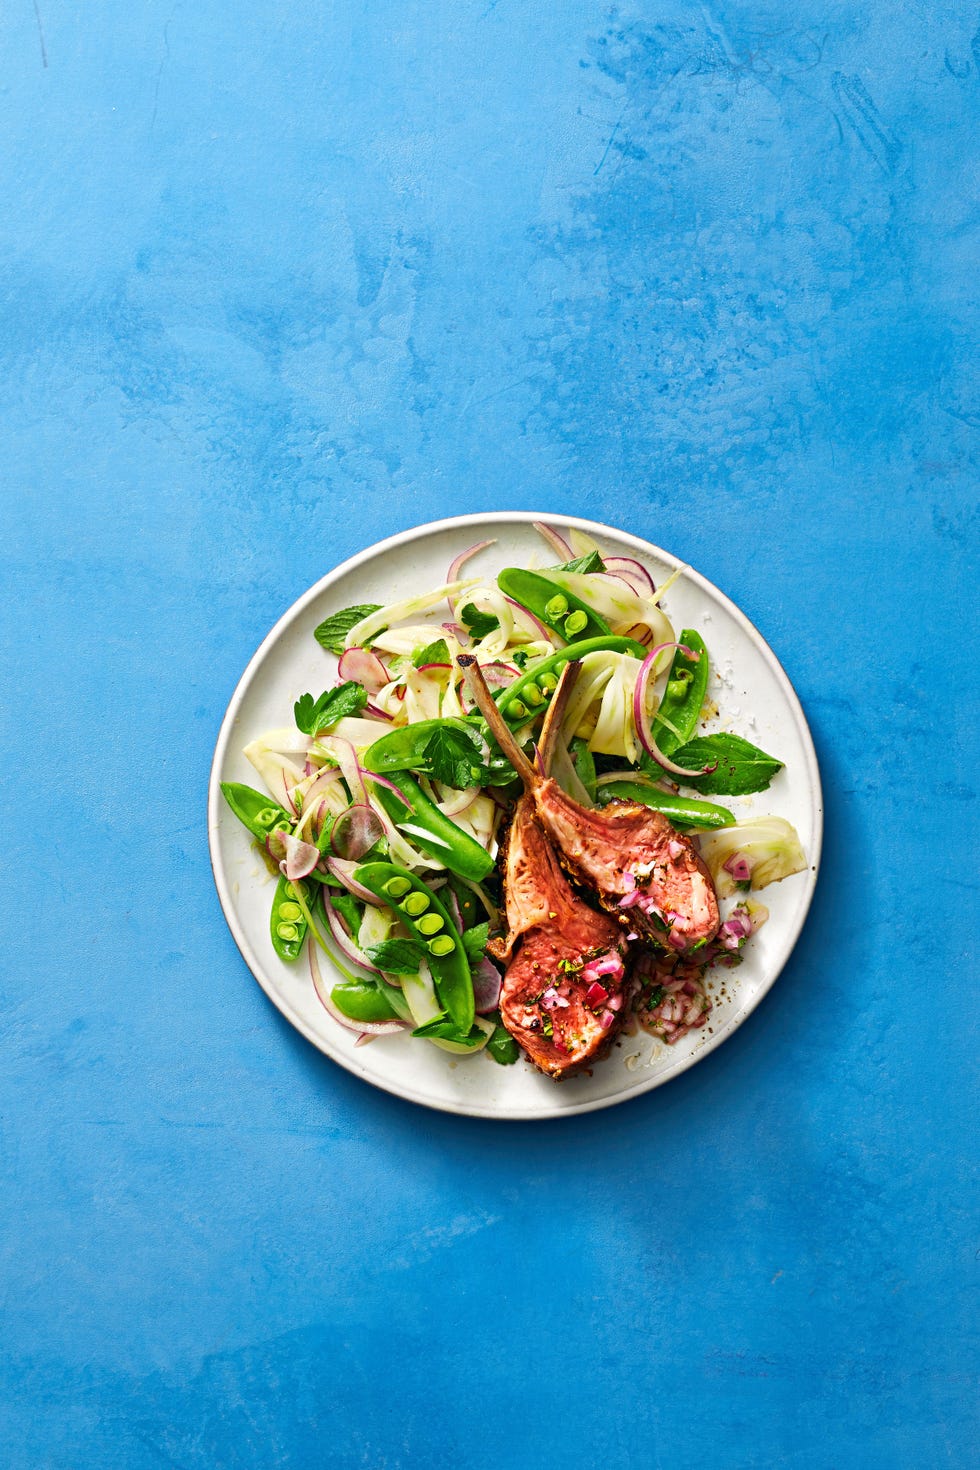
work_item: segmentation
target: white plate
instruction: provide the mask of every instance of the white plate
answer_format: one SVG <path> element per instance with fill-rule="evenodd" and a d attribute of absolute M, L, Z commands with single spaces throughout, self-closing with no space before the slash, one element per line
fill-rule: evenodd
<path fill-rule="evenodd" d="M 209 839 L 216 886 L 229 927 L 249 968 L 273 1003 L 302 1034 L 336 1062 L 372 1084 L 414 1102 L 452 1112 L 505 1119 L 548 1118 L 607 1107 L 656 1087 L 708 1055 L 749 1015 L 779 975 L 802 929 L 815 885 L 822 831 L 820 776 L 809 730 L 792 686 L 768 645 L 734 604 L 699 574 L 687 569 L 664 599 L 674 628 L 697 627 L 707 642 L 714 672 L 709 691 L 720 707 L 719 728 L 732 728 L 786 763 L 766 793 L 730 802 L 737 814 L 777 813 L 795 824 L 808 859 L 807 871 L 766 889 L 762 897 L 770 910 L 770 922 L 748 943 L 741 967 L 715 972 L 713 1011 L 708 1024 L 671 1047 L 648 1035 L 625 1036 L 592 1073 L 556 1085 L 522 1061 L 504 1068 L 482 1055 L 460 1059 L 401 1034 L 354 1049 L 354 1034 L 339 1027 L 318 1004 L 306 963 L 287 965 L 274 954 L 267 929 L 272 880 L 256 857 L 248 834 L 224 804 L 220 781 L 258 782 L 241 748 L 266 730 L 287 725 L 294 701 L 308 689 L 315 694 L 332 682 L 336 662 L 315 643 L 312 630 L 332 612 L 357 603 L 387 604 L 441 583 L 454 556 L 477 540 L 497 538 L 466 570 L 484 575 L 536 556 L 547 565 L 547 549 L 531 523 L 536 520 L 583 529 L 609 554 L 641 559 L 659 586 L 678 564 L 671 555 L 630 534 L 587 521 L 522 512 L 454 517 L 394 536 L 349 559 L 301 596 L 271 631 L 250 662 L 234 694 L 219 732 L 209 789 Z"/>

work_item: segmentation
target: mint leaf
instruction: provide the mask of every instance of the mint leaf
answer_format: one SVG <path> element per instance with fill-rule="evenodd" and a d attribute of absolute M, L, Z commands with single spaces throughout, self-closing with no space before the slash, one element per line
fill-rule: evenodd
<path fill-rule="evenodd" d="M 461 937 L 467 960 L 471 962 L 478 961 L 483 957 L 489 935 L 489 922 L 483 922 L 464 931 Z"/>
<path fill-rule="evenodd" d="M 440 639 L 423 647 L 416 649 L 412 657 L 413 666 L 418 669 L 425 665 L 438 663 L 445 664 L 450 663 L 448 647 L 444 639 Z"/>
<path fill-rule="evenodd" d="M 474 1026 L 468 1034 L 462 1034 L 444 1012 L 443 1014 L 418 1027 L 410 1033 L 414 1037 L 423 1037 L 443 1039 L 465 1046 L 479 1047 L 484 1041 L 484 1033 Z"/>
<path fill-rule="evenodd" d="M 597 551 L 592 551 L 586 555 L 572 560 L 549 570 L 576 573 L 603 573 L 607 570 L 601 557 Z"/>
<path fill-rule="evenodd" d="M 329 728 L 342 718 L 355 714 L 364 708 L 367 701 L 366 691 L 354 681 L 347 681 L 333 689 L 325 692 L 315 701 L 310 693 L 303 694 L 294 706 L 295 723 L 300 731 L 314 738 L 321 732 Z"/>
<path fill-rule="evenodd" d="M 387 939 L 375 946 L 369 947 L 365 952 L 373 963 L 381 970 L 393 974 L 417 974 L 426 952 L 422 944 L 414 939 Z"/>
<path fill-rule="evenodd" d="M 727 732 L 693 739 L 672 753 L 671 760 L 682 767 L 696 769 L 706 764 L 717 762 L 716 769 L 699 776 L 670 777 L 684 786 L 705 794 L 740 795 L 763 791 L 782 767 L 782 762 L 768 755 L 741 737 Z"/>
<path fill-rule="evenodd" d="M 435 728 L 423 747 L 422 758 L 426 769 L 433 778 L 450 786 L 461 789 L 473 784 L 482 774 L 481 749 L 475 738 L 458 727 L 446 724 Z"/>
<path fill-rule="evenodd" d="M 472 602 L 464 606 L 459 615 L 460 621 L 475 639 L 480 639 L 500 627 L 499 620 L 494 615 L 482 612 Z"/>
<path fill-rule="evenodd" d="M 380 609 L 380 605 L 366 604 L 349 607 L 334 614 L 318 625 L 314 632 L 314 636 L 320 645 L 338 657 L 344 652 L 346 636 L 354 626 L 364 618 Z"/>

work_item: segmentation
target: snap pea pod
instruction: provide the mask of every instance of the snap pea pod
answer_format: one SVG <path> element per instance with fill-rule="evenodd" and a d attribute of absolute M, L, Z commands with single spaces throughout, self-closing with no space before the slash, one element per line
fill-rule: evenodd
<path fill-rule="evenodd" d="M 368 747 L 361 756 L 362 765 L 370 772 L 388 776 L 400 771 L 421 771 L 428 774 L 427 747 L 433 735 L 448 728 L 460 729 L 473 743 L 473 779 L 486 776 L 486 769 L 482 764 L 481 734 L 485 728 L 480 721 L 470 721 L 454 717 L 420 721 L 392 730 Z M 490 762 L 490 784 L 503 784 L 513 779 L 513 769 L 501 756 Z"/>
<path fill-rule="evenodd" d="M 475 882 L 481 881 L 494 869 L 494 861 L 489 854 L 475 839 L 442 813 L 410 776 L 402 772 L 394 783 L 401 794 L 401 798 L 385 786 L 375 784 L 376 797 L 395 825 L 403 825 L 410 819 L 411 830 L 408 835 L 421 850 L 439 859 L 447 870 Z"/>
<path fill-rule="evenodd" d="M 474 1023 L 475 1011 L 473 989 L 469 965 L 462 941 L 450 916 L 435 893 L 413 873 L 388 862 L 373 862 L 359 866 L 353 878 L 393 910 L 412 935 L 422 943 L 428 953 L 428 962 L 439 1001 L 459 1033 L 468 1035 Z"/>
<path fill-rule="evenodd" d="M 291 830 L 294 820 L 285 810 L 269 797 L 241 783 L 221 783 L 221 790 L 231 810 L 253 836 L 263 840 L 274 830 Z"/>
<path fill-rule="evenodd" d="M 695 731 L 706 693 L 709 673 L 709 660 L 707 650 L 701 636 L 694 630 L 684 629 L 679 640 L 695 657 L 689 658 L 679 647 L 675 652 L 661 704 L 652 726 L 653 735 L 662 754 L 671 755 L 689 740 Z"/>
<path fill-rule="evenodd" d="M 571 643 L 564 648 L 529 665 L 522 675 L 494 696 L 504 718 L 511 727 L 518 727 L 544 710 L 551 698 L 563 668 L 569 662 L 582 659 L 589 653 L 601 651 L 628 653 L 642 660 L 649 650 L 628 636 L 607 634 Z"/>
<path fill-rule="evenodd" d="M 287 961 L 293 961 L 298 958 L 306 938 L 308 926 L 302 907 L 296 900 L 296 889 L 306 898 L 306 891 L 300 883 L 294 884 L 282 876 L 275 890 L 270 919 L 270 930 L 273 947 L 279 957 Z"/>
<path fill-rule="evenodd" d="M 643 783 L 625 780 L 610 782 L 599 788 L 598 795 L 601 803 L 615 798 L 640 803 L 664 814 L 676 827 L 710 829 L 723 828 L 734 824 L 735 818 L 729 810 L 714 804 L 662 791 Z"/>
<path fill-rule="evenodd" d="M 608 636 L 611 632 L 609 625 L 580 598 L 548 578 L 524 569 L 511 567 L 503 569 L 497 576 L 497 585 L 503 593 L 525 608 L 567 642 L 586 637 Z"/>
<path fill-rule="evenodd" d="M 336 985 L 331 992 L 332 1001 L 344 1015 L 355 1021 L 378 1022 L 399 1018 L 395 1010 L 378 986 L 371 982 L 361 982 Z"/>

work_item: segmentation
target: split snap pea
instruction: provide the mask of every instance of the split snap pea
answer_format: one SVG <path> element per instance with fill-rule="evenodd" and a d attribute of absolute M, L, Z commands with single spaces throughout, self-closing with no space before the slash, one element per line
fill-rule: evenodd
<path fill-rule="evenodd" d="M 494 861 L 478 841 L 442 813 L 436 804 L 429 800 L 418 784 L 404 772 L 393 782 L 400 795 L 377 783 L 375 789 L 377 799 L 396 826 L 409 821 L 413 829 L 409 835 L 421 850 L 439 859 L 447 870 L 475 882 L 481 881 L 494 869 Z"/>
<path fill-rule="evenodd" d="M 687 742 L 694 733 L 706 694 L 709 672 L 709 659 L 703 639 L 695 630 L 684 629 L 679 640 L 695 656 L 689 657 L 680 647 L 675 652 L 661 704 L 652 726 L 653 737 L 662 753 L 669 756 Z"/>
<path fill-rule="evenodd" d="M 567 642 L 585 637 L 590 638 L 611 634 L 610 626 L 580 598 L 547 577 L 521 568 L 505 568 L 498 574 L 497 585 L 503 593 L 525 608 Z"/>
<path fill-rule="evenodd" d="M 307 935 L 307 921 L 301 906 L 296 900 L 297 888 L 306 902 L 306 891 L 300 883 L 294 883 L 282 876 L 278 882 L 273 899 L 270 921 L 271 938 L 274 950 L 283 960 L 292 961 L 298 958 Z"/>
<path fill-rule="evenodd" d="M 589 653 L 601 651 L 628 653 L 642 660 L 649 651 L 628 636 L 607 634 L 572 643 L 552 655 L 548 655 L 529 666 L 522 675 L 494 696 L 502 715 L 509 725 L 516 727 L 526 722 L 550 701 L 564 666 L 570 662 L 580 660 Z"/>
<path fill-rule="evenodd" d="M 354 878 L 395 912 L 412 935 L 425 947 L 436 992 L 440 1003 L 458 1032 L 467 1036 L 473 1026 L 475 1011 L 471 974 L 462 941 L 449 914 L 436 894 L 413 873 L 387 862 L 373 862 L 362 865 L 355 871 Z"/>
<path fill-rule="evenodd" d="M 718 829 L 733 825 L 735 819 L 732 812 L 718 805 L 662 791 L 643 783 L 624 780 L 607 783 L 598 789 L 600 801 L 607 801 L 614 798 L 640 803 L 664 814 L 676 828 Z"/>
<path fill-rule="evenodd" d="M 221 790 L 231 810 L 247 829 L 256 837 L 263 841 L 273 830 L 291 830 L 294 820 L 285 810 L 269 797 L 241 783 L 221 783 Z"/>

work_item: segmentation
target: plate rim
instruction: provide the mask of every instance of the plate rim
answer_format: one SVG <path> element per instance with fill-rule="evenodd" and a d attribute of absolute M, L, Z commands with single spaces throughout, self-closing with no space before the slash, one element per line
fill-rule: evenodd
<path fill-rule="evenodd" d="M 502 1122 L 547 1121 L 610 1108 L 647 1094 L 682 1074 L 717 1050 L 758 1008 L 791 957 L 809 914 L 820 873 L 823 839 L 823 791 L 815 746 L 800 699 L 779 658 L 754 623 L 718 586 L 676 555 L 629 531 L 597 521 L 553 511 L 510 510 L 494 512 L 474 512 L 424 522 L 377 541 L 334 566 L 286 608 L 258 646 L 238 680 L 219 727 L 208 780 L 207 821 L 210 867 L 224 918 L 245 965 L 275 1009 L 325 1057 L 369 1085 L 400 1099 L 441 1112 Z M 795 923 L 748 1006 L 732 1015 L 724 1027 L 693 1052 L 677 1058 L 676 1064 L 616 1094 L 567 1106 L 546 1106 L 503 1112 L 492 1106 L 439 1100 L 400 1084 L 390 1084 L 357 1065 L 357 1059 L 334 1050 L 281 995 L 274 992 L 263 976 L 262 966 L 238 920 L 219 851 L 219 819 L 222 814 L 220 788 L 221 770 L 238 712 L 268 652 L 282 634 L 329 585 L 369 561 L 414 540 L 468 526 L 532 525 L 536 522 L 556 523 L 585 532 L 626 540 L 670 566 L 721 601 L 776 675 L 800 733 L 806 760 L 813 838 L 807 864 L 805 898 Z"/>

